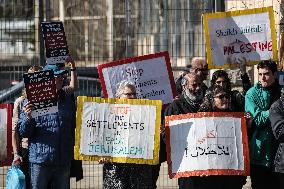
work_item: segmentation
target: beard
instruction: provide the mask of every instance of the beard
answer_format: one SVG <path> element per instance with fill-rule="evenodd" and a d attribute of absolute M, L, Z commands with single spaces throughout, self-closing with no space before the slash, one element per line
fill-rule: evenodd
<path fill-rule="evenodd" d="M 198 91 L 194 92 L 188 89 L 186 91 L 185 89 L 185 94 L 191 101 L 195 102 L 199 102 L 203 100 L 204 94 L 203 96 L 203 92 L 200 88 Z"/>

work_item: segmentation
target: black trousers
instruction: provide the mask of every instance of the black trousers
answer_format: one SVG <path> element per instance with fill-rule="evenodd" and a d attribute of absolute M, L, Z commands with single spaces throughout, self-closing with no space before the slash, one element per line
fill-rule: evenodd
<path fill-rule="evenodd" d="M 279 187 L 279 177 L 277 173 L 275 173 L 270 169 L 269 169 L 266 167 L 258 165 L 251 165 L 251 183 L 252 189 L 278 189 Z"/>

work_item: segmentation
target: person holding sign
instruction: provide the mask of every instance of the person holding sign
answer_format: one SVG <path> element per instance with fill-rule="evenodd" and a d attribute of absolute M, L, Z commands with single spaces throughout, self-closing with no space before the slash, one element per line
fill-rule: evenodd
<path fill-rule="evenodd" d="M 18 122 L 19 132 L 22 137 L 29 137 L 29 156 L 31 176 L 31 185 L 32 189 L 45 189 L 51 186 L 55 189 L 69 189 L 70 182 L 69 180 L 71 160 L 73 156 L 75 117 L 75 106 L 73 94 L 77 87 L 75 73 L 73 73 L 73 79 L 72 76 L 72 72 L 76 71 L 74 60 L 70 60 L 71 68 L 71 79 L 70 86 L 64 88 L 64 81 L 67 70 L 62 69 L 59 65 L 46 65 L 43 70 L 53 70 L 55 77 L 58 105 L 58 112 L 54 112 L 49 114 L 44 114 L 37 117 L 32 117 L 33 108 L 33 104 L 29 102 L 25 104 L 20 114 L 20 117 Z"/>
<path fill-rule="evenodd" d="M 182 86 L 184 91 L 182 95 L 177 99 L 176 99 L 169 105 L 165 111 L 165 116 L 184 114 L 191 113 L 195 113 L 198 111 L 199 107 L 202 102 L 204 95 L 203 91 L 201 87 L 202 83 L 202 79 L 195 73 L 187 73 L 183 78 L 182 82 Z M 178 181 L 179 187 L 180 189 L 187 188 L 188 183 L 188 179 L 186 178 L 179 178 Z"/>
<path fill-rule="evenodd" d="M 278 176 L 279 182 L 279 189 L 284 188 L 284 131 L 284 94 L 282 93 L 281 97 L 277 101 L 273 103 L 269 111 L 269 116 L 273 133 L 277 141 L 277 151 L 274 162 L 274 172 L 276 172 Z"/>
<path fill-rule="evenodd" d="M 134 189 L 156 188 L 156 181 L 153 181 L 153 176 L 152 170 L 154 165 L 139 164 L 127 163 L 117 163 L 109 162 L 106 158 L 102 158 L 99 163 L 104 163 L 103 170 L 103 185 L 104 189 L 125 189 L 136 188 Z M 116 93 L 116 98 L 127 99 L 136 99 L 136 89 L 134 84 L 123 79 L 118 85 Z"/>
<path fill-rule="evenodd" d="M 191 188 L 190 185 L 193 188 L 203 189 L 210 188 L 213 186 L 218 186 L 218 188 L 223 189 L 221 188 L 228 189 L 226 188 L 235 189 L 242 189 L 242 187 L 246 182 L 246 177 L 244 176 L 230 175 L 211 175 L 213 176 L 199 177 L 191 177 L 189 183 L 187 187 Z M 199 112 L 234 112 L 236 107 L 233 104 L 230 97 L 231 97 L 230 91 L 229 91 L 225 88 L 219 85 L 215 85 L 210 89 L 212 90 L 211 94 L 206 95 L 204 101 L 200 106 Z"/>
<path fill-rule="evenodd" d="M 29 189 L 30 177 L 29 171 L 28 150 L 28 139 L 26 138 L 20 138 L 18 129 L 17 124 L 19 116 L 24 104 L 24 101 L 27 97 L 25 89 L 23 89 L 22 94 L 22 96 L 21 96 L 15 100 L 14 104 L 12 122 L 12 144 L 14 157 L 13 164 L 17 165 L 21 164 L 21 169 L 23 172 L 25 176 L 26 184 L 26 189 Z M 42 67 L 38 66 L 33 66 L 28 69 L 28 73 L 32 73 L 43 70 L 42 69 Z"/>
<path fill-rule="evenodd" d="M 271 188 L 277 188 L 277 184 L 278 182 L 275 175 L 272 170 L 272 166 L 275 155 L 275 140 L 272 132 L 270 123 L 269 118 L 269 109 L 272 104 L 280 97 L 280 88 L 278 83 L 276 79 L 277 65 L 274 61 L 269 60 L 265 60 L 260 62 L 257 66 L 259 79 L 258 83 L 248 91 L 245 97 L 245 111 L 251 114 L 253 121 L 251 131 L 252 129 L 252 137 L 249 142 L 250 157 L 251 169 L 251 175 L 252 189 Z"/>

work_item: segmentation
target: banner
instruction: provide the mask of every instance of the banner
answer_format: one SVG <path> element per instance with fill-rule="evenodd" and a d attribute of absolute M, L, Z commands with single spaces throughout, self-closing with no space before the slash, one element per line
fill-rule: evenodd
<path fill-rule="evenodd" d="M 97 161 L 102 157 L 106 157 L 113 162 L 144 164 L 158 164 L 159 162 L 160 134 L 161 112 L 162 101 L 154 100 L 124 99 L 106 99 L 94 97 L 85 97 L 81 96 L 77 98 L 77 118 L 76 125 L 75 148 L 75 159 L 91 161 Z"/>
<path fill-rule="evenodd" d="M 48 64 L 64 63 L 69 53 L 67 42 L 64 30 L 63 23 L 59 21 L 55 22 L 42 22 L 41 25 L 43 36 L 45 43 L 47 63 Z"/>
<path fill-rule="evenodd" d="M 201 112 L 199 113 L 185 114 L 169 116 L 166 117 L 166 134 L 167 156 L 170 178 L 174 178 L 194 176 L 211 175 L 249 175 L 249 166 L 248 143 L 245 118 L 243 113 L 229 112 Z"/>
<path fill-rule="evenodd" d="M 32 112 L 32 117 L 37 117 L 39 116 L 53 113 L 58 112 L 57 99 L 56 86 L 53 71 L 47 70 L 49 71 L 44 71 L 32 73 L 25 73 L 23 77 L 24 77 L 24 81 L 27 95 L 29 102 L 33 103 L 34 108 Z"/>
<path fill-rule="evenodd" d="M 131 58 L 124 60 L 117 61 L 104 64 L 98 65 L 98 70 L 104 95 L 104 97 L 114 98 L 116 90 L 116 85 L 123 80 L 131 81 L 135 84 L 136 88 L 137 96 L 139 98 L 155 100 L 162 100 L 163 104 L 169 104 L 176 95 L 175 85 L 168 52 L 163 52 L 159 53 Z"/>
<path fill-rule="evenodd" d="M 12 132 L 12 105 L 10 104 L 0 104 L 0 149 L 0 167 L 5 166 L 11 165 L 13 157 L 12 152 L 12 138 L 11 140 Z"/>
<path fill-rule="evenodd" d="M 204 24 L 206 41 L 207 57 L 209 68 L 214 68 L 218 69 L 220 68 L 239 67 L 236 59 L 244 57 L 249 61 L 249 64 L 255 64 L 262 60 L 266 60 L 270 59 L 277 60 L 277 56 L 276 35 L 273 8 L 271 7 L 264 7 L 253 9 L 241 10 L 229 12 L 213 13 L 204 14 Z"/>

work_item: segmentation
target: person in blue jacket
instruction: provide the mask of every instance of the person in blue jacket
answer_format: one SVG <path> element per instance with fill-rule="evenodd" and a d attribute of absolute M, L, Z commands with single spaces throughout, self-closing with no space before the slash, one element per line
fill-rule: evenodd
<path fill-rule="evenodd" d="M 54 189 L 70 189 L 70 184 L 69 177 L 71 160 L 73 156 L 74 136 L 75 114 L 75 106 L 73 94 L 77 87 L 77 82 L 69 87 L 64 87 L 64 81 L 66 78 L 66 74 L 67 70 L 63 70 L 59 65 L 46 65 L 43 70 L 53 70 L 55 77 L 58 102 L 58 112 L 49 114 L 42 115 L 37 117 L 32 117 L 33 105 L 30 101 L 27 103 L 22 110 L 18 122 L 18 127 L 20 135 L 29 139 L 29 156 L 31 180 L 31 189 L 47 189 L 50 185 Z M 75 64 L 71 69 L 71 75 L 76 71 Z"/>

